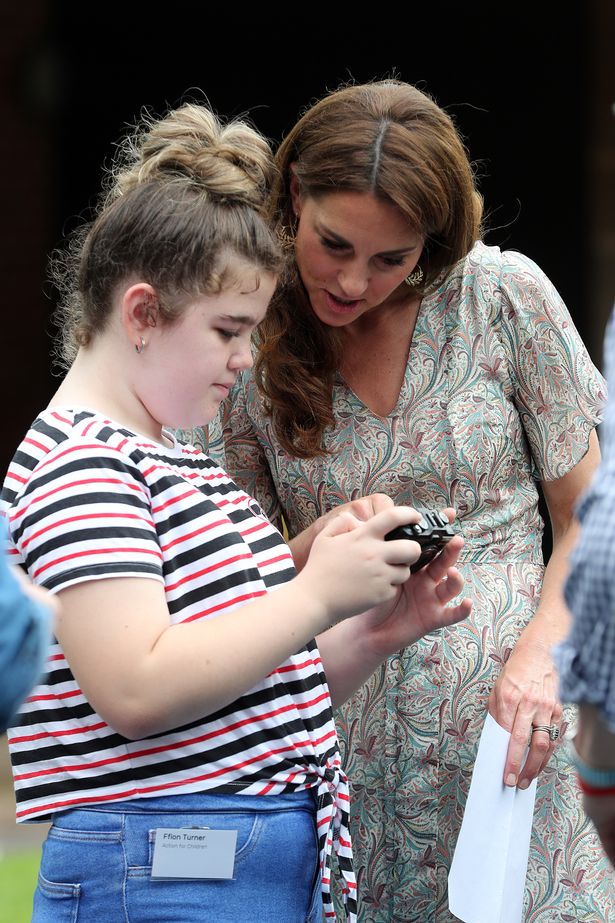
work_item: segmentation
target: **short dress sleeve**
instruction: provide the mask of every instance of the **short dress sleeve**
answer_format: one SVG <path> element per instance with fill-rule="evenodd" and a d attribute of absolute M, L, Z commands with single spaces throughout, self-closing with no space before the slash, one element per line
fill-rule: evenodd
<path fill-rule="evenodd" d="M 539 480 L 554 480 L 563 476 L 575 466 L 587 452 L 590 433 L 600 421 L 606 398 L 606 382 L 592 362 L 567 309 L 558 292 L 542 270 L 529 258 L 517 252 L 507 251 L 502 254 L 502 270 L 500 282 L 502 301 L 501 333 L 515 385 L 515 400 L 531 450 L 534 468 L 533 474 Z"/>

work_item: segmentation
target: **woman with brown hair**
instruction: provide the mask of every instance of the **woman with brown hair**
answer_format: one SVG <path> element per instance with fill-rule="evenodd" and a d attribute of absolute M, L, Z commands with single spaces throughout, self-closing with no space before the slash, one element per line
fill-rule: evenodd
<path fill-rule="evenodd" d="M 595 469 L 600 454 L 595 430 L 605 395 L 603 379 L 592 364 L 558 293 L 537 265 L 524 255 L 481 242 L 482 204 L 465 147 L 450 117 L 426 94 L 403 82 L 388 80 L 336 90 L 307 110 L 282 143 L 277 156 L 279 175 L 271 203 L 271 219 L 294 261 L 259 331 L 256 370 L 243 374 L 210 434 L 210 452 L 224 452 L 227 469 L 261 503 L 273 521 L 286 523 L 299 564 L 318 528 L 316 518 L 348 500 L 378 491 L 417 508 L 456 507 L 455 529 L 466 539 L 461 559 L 474 613 L 460 629 L 433 633 L 390 659 L 336 714 L 353 795 L 352 824 L 363 923 L 451 921 L 445 886 L 486 710 L 511 734 L 503 781 L 524 790 L 539 777 L 525 901 L 525 922 L 582 919 L 606 923 L 612 899 L 612 874 L 575 794 L 573 769 L 556 740 L 564 726 L 550 650 L 567 628 L 559 591 L 573 534 L 573 505 Z M 544 570 L 538 486 L 546 497 L 553 533 L 553 552 Z"/>

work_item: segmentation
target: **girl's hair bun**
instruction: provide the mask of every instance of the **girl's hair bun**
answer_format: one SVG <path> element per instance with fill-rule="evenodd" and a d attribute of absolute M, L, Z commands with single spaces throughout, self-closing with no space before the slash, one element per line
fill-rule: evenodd
<path fill-rule="evenodd" d="M 260 211 L 264 209 L 273 174 L 272 154 L 268 142 L 246 121 L 235 119 L 225 124 L 206 107 L 192 103 L 187 103 L 158 120 L 144 116 L 141 126 L 120 145 L 116 158 L 107 178 L 103 206 L 138 185 L 152 181 L 184 177 L 190 182 L 201 187 L 214 199 L 234 204 L 243 203 Z"/>

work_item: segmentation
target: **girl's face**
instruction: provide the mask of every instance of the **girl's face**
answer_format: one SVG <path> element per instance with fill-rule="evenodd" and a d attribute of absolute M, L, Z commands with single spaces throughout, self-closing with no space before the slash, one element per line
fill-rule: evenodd
<path fill-rule="evenodd" d="M 395 206 L 368 193 L 342 191 L 329 193 L 315 198 L 301 196 L 295 180 L 291 186 L 294 210 L 298 220 L 295 248 L 296 261 L 314 312 L 321 321 L 330 326 L 340 327 L 349 325 L 387 300 L 415 267 L 420 257 L 425 239 L 410 226 L 402 214 Z"/>
<path fill-rule="evenodd" d="M 221 402 L 227 395 L 239 372 L 252 366 L 251 336 L 256 326 L 263 320 L 276 283 L 275 278 L 246 265 L 237 274 L 236 285 L 218 294 L 198 296 L 187 304 L 178 320 L 171 323 L 159 323 L 146 331 L 146 345 L 137 362 L 138 375 L 135 385 L 138 398 L 151 418 L 158 424 L 186 428 L 207 424 L 216 416 Z"/>

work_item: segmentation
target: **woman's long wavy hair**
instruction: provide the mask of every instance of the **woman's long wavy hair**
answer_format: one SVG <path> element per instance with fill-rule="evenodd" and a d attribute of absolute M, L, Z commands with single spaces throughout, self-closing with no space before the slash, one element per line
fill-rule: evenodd
<path fill-rule="evenodd" d="M 351 86 L 334 91 L 308 109 L 282 142 L 276 156 L 278 171 L 272 188 L 270 219 L 282 239 L 294 225 L 290 188 L 291 164 L 302 196 L 316 198 L 338 190 L 369 193 L 397 208 L 426 241 L 419 263 L 424 275 L 420 293 L 431 290 L 470 250 L 481 234 L 482 200 L 477 191 L 468 154 L 451 118 L 430 97 L 413 86 L 393 79 Z M 341 364 L 340 333 L 320 322 L 314 313 L 294 262 L 282 283 L 259 330 L 259 353 L 256 365 L 256 379 L 277 436 L 285 450 L 296 457 L 309 458 L 325 453 L 323 438 L 326 429 L 334 425 L 332 394 L 335 375 Z"/>

